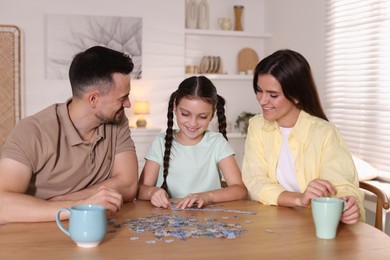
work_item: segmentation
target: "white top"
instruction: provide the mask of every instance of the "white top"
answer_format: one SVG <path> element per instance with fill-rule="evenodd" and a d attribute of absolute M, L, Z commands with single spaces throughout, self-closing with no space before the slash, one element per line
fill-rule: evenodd
<path fill-rule="evenodd" d="M 296 178 L 294 169 L 295 161 L 288 142 L 288 138 L 292 128 L 284 128 L 279 126 L 283 138 L 283 142 L 278 162 L 277 167 L 276 176 L 278 181 L 287 191 L 294 192 L 301 192 Z"/>
<path fill-rule="evenodd" d="M 203 192 L 222 188 L 220 182 L 222 177 L 218 165 L 221 160 L 231 155 L 234 155 L 234 151 L 222 134 L 210 131 L 206 131 L 204 136 L 198 144 L 190 146 L 181 145 L 175 138 L 172 141 L 171 156 L 167 181 L 169 193 L 172 198 L 182 198 L 191 193 Z M 165 139 L 165 133 L 161 133 L 155 137 L 150 149 L 145 156 L 145 159 L 157 162 L 160 166 L 159 174 L 156 186 L 160 187 L 163 182 L 163 159 Z"/>

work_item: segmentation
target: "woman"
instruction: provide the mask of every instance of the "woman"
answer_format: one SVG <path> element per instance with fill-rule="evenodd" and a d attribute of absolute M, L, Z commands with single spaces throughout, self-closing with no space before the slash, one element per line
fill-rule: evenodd
<path fill-rule="evenodd" d="M 318 95 L 309 64 L 301 54 L 290 50 L 280 50 L 263 59 L 256 67 L 253 82 L 253 87 L 258 101 L 262 109 L 263 113 L 250 119 L 246 141 L 242 172 L 244 182 L 247 187 L 251 199 L 260 201 L 265 204 L 293 207 L 297 206 L 304 207 L 309 206 L 312 198 L 321 197 L 337 197 L 346 201 L 346 208 L 341 218 L 342 223 L 352 224 L 364 219 L 363 195 L 358 186 L 358 176 L 350 153 L 346 144 L 335 126 L 329 122 L 322 108 Z"/>

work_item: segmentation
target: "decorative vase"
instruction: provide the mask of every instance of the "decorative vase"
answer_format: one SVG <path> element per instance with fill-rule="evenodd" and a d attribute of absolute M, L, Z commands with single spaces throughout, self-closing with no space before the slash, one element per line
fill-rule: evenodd
<path fill-rule="evenodd" d="M 193 29 L 195 29 L 197 26 L 197 15 L 198 17 L 197 11 L 196 0 L 188 0 L 186 6 L 186 28 Z"/>
<path fill-rule="evenodd" d="M 201 0 L 198 7 L 198 28 L 201 29 L 209 29 L 209 6 L 207 0 Z"/>
<path fill-rule="evenodd" d="M 223 17 L 218 19 L 218 23 L 221 29 L 224 30 L 231 30 L 232 26 L 231 19 L 229 18 L 223 18 Z"/>
<path fill-rule="evenodd" d="M 242 19 L 242 15 L 244 10 L 244 6 L 240 5 L 235 5 L 234 7 L 235 25 L 234 30 L 237 31 L 243 31 L 243 28 L 241 20 Z"/>

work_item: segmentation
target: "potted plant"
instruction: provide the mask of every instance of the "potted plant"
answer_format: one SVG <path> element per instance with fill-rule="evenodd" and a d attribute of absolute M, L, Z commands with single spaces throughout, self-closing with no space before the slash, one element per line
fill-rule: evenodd
<path fill-rule="evenodd" d="M 247 134 L 248 125 L 249 123 L 249 119 L 256 115 L 256 114 L 249 112 L 243 111 L 237 118 L 235 122 L 235 128 L 239 130 L 240 130 L 241 133 L 245 135 Z"/>

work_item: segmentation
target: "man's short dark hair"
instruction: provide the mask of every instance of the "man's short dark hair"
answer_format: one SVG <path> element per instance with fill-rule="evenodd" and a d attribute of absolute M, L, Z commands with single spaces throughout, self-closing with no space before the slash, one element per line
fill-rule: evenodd
<path fill-rule="evenodd" d="M 69 77 L 73 95 L 79 97 L 84 93 L 87 88 L 94 87 L 100 90 L 103 94 L 109 91 L 106 86 L 113 82 L 112 75 L 114 73 L 130 74 L 134 67 L 132 60 L 128 55 L 102 46 L 94 46 L 83 52 L 77 54 L 74 58 L 70 66 L 69 73 Z"/>

